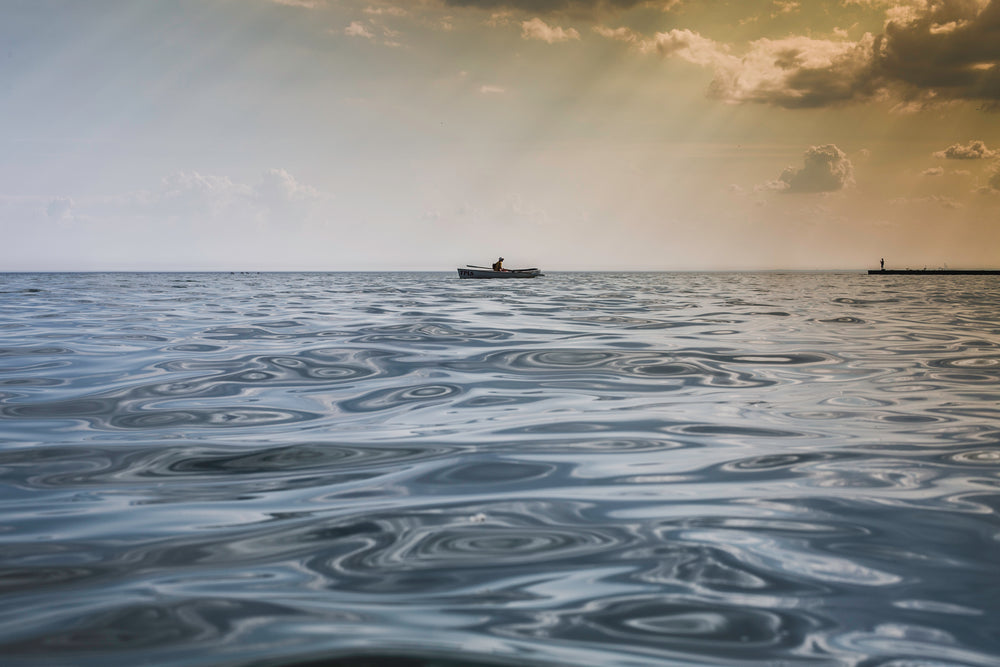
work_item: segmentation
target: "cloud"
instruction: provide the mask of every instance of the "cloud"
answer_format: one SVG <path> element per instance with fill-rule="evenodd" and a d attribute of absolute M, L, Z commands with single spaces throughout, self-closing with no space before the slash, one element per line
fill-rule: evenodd
<path fill-rule="evenodd" d="M 773 0 L 774 11 L 773 11 L 772 16 L 776 16 L 782 14 L 786 14 L 795 13 L 799 11 L 801 7 L 801 3 L 794 0 Z"/>
<path fill-rule="evenodd" d="M 892 15 L 875 46 L 875 74 L 888 81 L 905 85 L 911 94 L 921 94 L 950 99 L 973 99 L 1000 102 L 1000 0 L 951 0 L 925 3 L 920 9 L 903 14 Z"/>
<path fill-rule="evenodd" d="M 944 169 L 940 167 L 933 167 L 924 170 L 920 175 L 927 176 L 939 176 L 944 173 Z"/>
<path fill-rule="evenodd" d="M 380 16 L 385 15 L 397 17 L 402 17 L 407 15 L 407 10 L 400 7 L 392 6 L 386 7 L 368 7 L 363 10 L 365 14 Z"/>
<path fill-rule="evenodd" d="M 538 14 L 567 13 L 585 13 L 603 10 L 615 10 L 626 9 L 647 3 L 647 0 L 445 0 L 446 5 L 457 7 L 466 7 L 496 10 L 520 10 Z M 665 7 L 676 3 L 664 2 Z"/>
<path fill-rule="evenodd" d="M 709 52 L 707 43 L 703 44 L 701 53 L 697 59 L 683 53 L 679 54 L 691 62 L 714 65 L 715 75 L 709 87 L 709 95 L 733 103 L 757 102 L 788 108 L 823 107 L 869 96 L 873 91 L 870 76 L 870 51 L 873 39 L 869 34 L 857 42 L 827 40 L 798 36 L 778 40 L 762 39 L 752 42 L 748 51 L 738 58 L 716 47 L 714 56 Z"/>
<path fill-rule="evenodd" d="M 935 102 L 954 100 L 979 100 L 1000 108 L 1000 0 L 901 0 L 892 4 L 878 0 L 853 0 L 853 4 L 884 5 L 888 16 L 882 34 L 867 33 L 852 42 L 842 30 L 836 40 L 800 36 L 752 41 L 739 56 L 733 46 L 720 43 L 689 29 L 675 29 L 646 38 L 626 28 L 594 28 L 602 36 L 631 44 L 636 50 L 680 58 L 714 70 L 709 94 L 730 103 L 759 103 L 788 108 L 826 107 L 877 98 L 891 98 L 901 101 L 898 110 L 917 109 Z M 781 2 L 775 6 L 793 8 L 793 3 Z"/>
<path fill-rule="evenodd" d="M 964 160 L 985 159 L 1000 156 L 1000 151 L 988 149 L 985 143 L 980 140 L 974 140 L 965 145 L 955 144 L 941 151 L 936 152 L 932 155 L 939 158 Z"/>
<path fill-rule="evenodd" d="M 293 176 L 283 169 L 271 168 L 262 174 L 259 184 L 254 188 L 253 193 L 254 198 L 272 212 L 286 212 L 300 205 L 320 199 L 320 194 L 315 188 L 298 182 Z"/>
<path fill-rule="evenodd" d="M 1000 191 L 1000 163 L 994 167 L 988 182 L 989 187 L 995 191 Z"/>
<path fill-rule="evenodd" d="M 923 197 L 906 197 L 894 198 L 888 202 L 892 205 L 921 205 L 932 204 L 940 206 L 943 208 L 954 210 L 960 209 L 964 206 L 952 198 L 940 195 L 932 195 Z"/>
<path fill-rule="evenodd" d="M 726 47 L 693 31 L 685 29 L 675 29 L 665 33 L 657 33 L 652 43 L 652 47 L 659 53 L 664 56 L 676 55 L 692 63 L 702 65 L 714 65 L 722 69 L 738 60 L 729 55 Z"/>
<path fill-rule="evenodd" d="M 903 9 L 909 7 L 919 7 L 927 5 L 927 0 L 841 0 L 842 4 L 846 6 L 855 5 L 862 6 L 875 7 L 896 8 Z"/>
<path fill-rule="evenodd" d="M 536 17 L 530 20 L 522 22 L 522 37 L 526 39 L 534 39 L 544 41 L 550 44 L 572 40 L 579 40 L 580 36 L 579 32 L 572 28 L 566 29 L 550 26 L 540 19 Z"/>
<path fill-rule="evenodd" d="M 316 9 L 325 6 L 325 2 L 322 0 L 271 0 L 276 4 L 293 7 L 309 9 Z"/>
<path fill-rule="evenodd" d="M 353 21 L 348 27 L 344 29 L 344 34 L 348 36 L 357 37 L 361 37 L 374 40 L 375 36 L 365 25 L 358 21 Z"/>
<path fill-rule="evenodd" d="M 762 39 L 751 42 L 743 55 L 735 55 L 731 46 L 715 41 L 689 29 L 674 29 L 646 38 L 628 28 L 597 26 L 594 31 L 604 37 L 627 43 L 639 52 L 660 54 L 665 57 L 677 57 L 697 65 L 711 67 L 715 73 L 709 88 L 710 96 L 732 103 L 756 102 L 789 108 L 820 107 L 868 96 L 874 92 L 870 74 L 870 55 L 874 39 L 870 34 L 858 41 L 813 39 L 809 37 L 790 37 L 778 40 Z"/>
<path fill-rule="evenodd" d="M 139 193 L 133 197 L 134 203 L 150 212 L 170 216 L 190 216 L 202 214 L 216 215 L 252 195 L 252 189 L 248 186 L 235 183 L 226 177 L 211 175 L 204 175 L 196 171 L 182 171 L 171 174 L 163 179 L 160 190 L 152 193 Z"/>
<path fill-rule="evenodd" d="M 593 31 L 606 38 L 621 41 L 628 43 L 638 43 L 641 39 L 641 35 L 626 27 L 612 28 L 601 25 L 593 27 Z"/>
<path fill-rule="evenodd" d="M 495 28 L 506 26 L 510 24 L 513 20 L 511 12 L 507 11 L 493 12 L 489 19 L 483 22 L 484 24 L 490 27 Z"/>
<path fill-rule="evenodd" d="M 641 53 L 650 54 L 659 53 L 664 56 L 682 52 L 684 45 L 679 43 L 672 44 L 671 40 L 681 41 L 684 35 L 698 35 L 688 30 L 674 30 L 669 33 L 659 33 L 651 39 L 627 27 L 612 28 L 602 25 L 593 27 L 594 32 L 605 38 L 623 42 L 630 45 L 633 49 Z M 719 45 L 720 52 L 724 51 L 724 47 Z M 692 56 L 688 60 L 696 62 Z M 705 40 L 709 43 L 716 44 L 710 40 Z M 685 52 L 683 55 L 694 55 Z M 704 62 L 696 64 L 709 64 Z"/>
<path fill-rule="evenodd" d="M 871 92 L 867 74 L 867 55 L 872 40 L 869 35 L 857 42 L 824 40 L 802 37 L 792 37 L 779 40 L 762 39 L 752 43 L 750 51 L 741 58 L 738 64 L 731 60 L 718 70 L 710 88 L 711 95 L 732 102 L 760 102 L 788 108 L 802 108 L 827 106 L 866 96 Z"/>
<path fill-rule="evenodd" d="M 74 208 L 105 218 L 177 219 L 196 223 L 247 221 L 263 222 L 269 220 L 291 222 L 307 220 L 318 206 L 333 198 L 310 186 L 301 183 L 284 169 L 267 169 L 256 184 L 239 183 L 224 176 L 205 174 L 195 171 L 182 171 L 171 174 L 162 180 L 158 189 L 141 191 L 82 203 Z"/>
<path fill-rule="evenodd" d="M 66 197 L 56 197 L 51 200 L 46 208 L 46 213 L 49 218 L 53 220 L 68 220 L 72 219 L 73 199 Z"/>
<path fill-rule="evenodd" d="M 790 193 L 817 193 L 838 191 L 853 183 L 853 165 L 844 152 L 831 143 L 826 145 L 810 147 L 804 154 L 804 166 L 799 169 L 788 167 L 783 171 L 778 180 L 770 183 L 768 187 Z"/>
<path fill-rule="evenodd" d="M 382 36 L 382 45 L 390 47 L 400 47 L 404 45 L 398 39 L 401 34 L 399 31 L 386 27 L 377 19 L 368 19 L 368 24 L 358 21 L 353 21 L 343 30 L 343 34 L 352 37 L 358 37 L 366 39 L 373 42 L 379 39 L 376 34 L 377 30 Z M 397 14 L 380 10 L 368 13 L 377 14 L 388 14 L 391 16 L 400 16 Z"/>
<path fill-rule="evenodd" d="M 490 85 L 482 85 L 480 88 L 480 93 L 485 95 L 496 94 L 502 94 L 506 92 L 505 88 L 500 86 Z"/>

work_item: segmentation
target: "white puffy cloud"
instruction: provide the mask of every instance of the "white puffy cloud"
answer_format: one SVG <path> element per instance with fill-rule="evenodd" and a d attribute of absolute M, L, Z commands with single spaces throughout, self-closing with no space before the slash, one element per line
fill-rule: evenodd
<path fill-rule="evenodd" d="M 348 36 L 365 38 L 371 40 L 375 38 L 374 33 L 362 23 L 358 21 L 352 21 L 350 25 L 344 29 L 344 34 Z"/>
<path fill-rule="evenodd" d="M 580 39 L 580 35 L 578 31 L 572 28 L 565 29 L 561 27 L 554 26 L 550 26 L 539 18 L 536 17 L 529 20 L 522 22 L 522 37 L 526 39 L 532 39 L 544 41 L 550 44 Z"/>
<path fill-rule="evenodd" d="M 939 176 L 944 173 L 944 169 L 940 167 L 933 167 L 924 170 L 921 174 L 925 176 Z"/>
<path fill-rule="evenodd" d="M 853 165 L 844 152 L 831 143 L 826 145 L 810 147 L 804 154 L 804 164 L 802 168 L 789 167 L 784 170 L 777 180 L 769 184 L 771 188 L 790 193 L 817 193 L 838 191 L 854 183 Z"/>
<path fill-rule="evenodd" d="M 714 65 L 721 68 L 733 65 L 739 60 L 728 54 L 726 47 L 693 31 L 685 29 L 675 29 L 664 33 L 657 33 L 652 43 L 653 48 L 659 53 L 664 56 L 676 55 L 690 62 L 701 65 Z"/>
<path fill-rule="evenodd" d="M 972 140 L 967 145 L 955 144 L 941 151 L 935 152 L 934 156 L 939 158 L 965 160 L 985 159 L 1000 156 L 1000 151 L 988 149 L 984 141 L 978 140 Z"/>

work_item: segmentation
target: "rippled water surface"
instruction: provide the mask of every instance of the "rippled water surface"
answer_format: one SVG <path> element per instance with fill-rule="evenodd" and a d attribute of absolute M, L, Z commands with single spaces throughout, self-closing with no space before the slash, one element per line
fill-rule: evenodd
<path fill-rule="evenodd" d="M 861 274 L 553 274 L 535 280 L 461 281 L 453 274 L 92 274 L 0 275 L 0 652 L 6 665 L 84 665 L 489 664 L 996 665 L 1000 656 L 1000 282 L 996 277 L 869 276 Z"/>

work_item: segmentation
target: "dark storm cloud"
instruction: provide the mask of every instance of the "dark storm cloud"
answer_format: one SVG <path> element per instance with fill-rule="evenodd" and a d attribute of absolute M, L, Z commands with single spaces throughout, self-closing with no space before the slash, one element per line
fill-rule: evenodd
<path fill-rule="evenodd" d="M 784 107 L 822 106 L 866 99 L 885 91 L 893 92 L 904 100 L 921 103 L 937 100 L 962 99 L 1000 103 L 1000 0 L 942 0 L 904 18 L 887 22 L 883 34 L 858 41 L 854 47 L 818 67 L 800 63 L 809 49 L 793 48 L 775 56 L 774 64 L 784 71 L 783 86 L 771 86 L 752 99 Z"/>
<path fill-rule="evenodd" d="M 925 3 L 903 0 L 894 3 L 882 0 L 888 18 L 880 35 L 866 34 L 855 41 L 796 35 L 775 39 L 764 38 L 751 42 L 741 55 L 733 45 L 721 43 L 689 29 L 677 28 L 648 37 L 624 28 L 596 27 L 597 32 L 607 38 L 628 42 L 637 50 L 682 58 L 715 70 L 708 94 L 735 103 L 758 103 L 787 108 L 816 108 L 890 97 L 918 107 L 934 101 L 979 100 L 1000 108 L 1000 0 L 930 0 Z M 442 0 L 448 7 L 520 11 L 532 14 L 573 14 L 592 17 L 606 10 L 624 10 L 650 4 L 647 0 Z M 678 3 L 663 0 L 659 5 L 666 8 Z"/>
<path fill-rule="evenodd" d="M 758 103 L 787 108 L 825 107 L 889 96 L 912 105 L 951 100 L 982 100 L 990 106 L 1000 106 L 1000 0 L 937 0 L 924 6 L 904 1 L 888 8 L 889 19 L 880 35 L 866 34 L 855 41 L 794 35 L 778 39 L 761 38 L 750 43 L 741 55 L 733 45 L 721 43 L 687 29 L 674 29 L 647 39 L 626 29 L 598 29 L 599 35 L 629 43 L 638 50 L 679 58 L 714 69 L 715 75 L 708 93 L 717 98 L 736 103 Z M 600 2 L 535 1 L 522 0 L 519 4 L 551 7 L 598 6 Z"/>
<path fill-rule="evenodd" d="M 952 99 L 973 99 L 1000 101 L 1000 0 L 991 0 L 985 4 L 978 0 L 946 0 L 933 3 L 921 14 L 907 21 L 896 22 L 890 21 L 875 43 L 872 74 L 888 83 L 900 83 L 914 91 L 925 92 Z"/>

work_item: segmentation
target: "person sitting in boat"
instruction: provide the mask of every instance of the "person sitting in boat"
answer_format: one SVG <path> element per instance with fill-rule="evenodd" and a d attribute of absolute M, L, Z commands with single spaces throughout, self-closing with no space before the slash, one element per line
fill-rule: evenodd
<path fill-rule="evenodd" d="M 504 257 L 499 257 L 498 261 L 492 264 L 492 270 L 499 272 L 506 271 L 502 266 L 502 262 L 504 261 Z"/>

